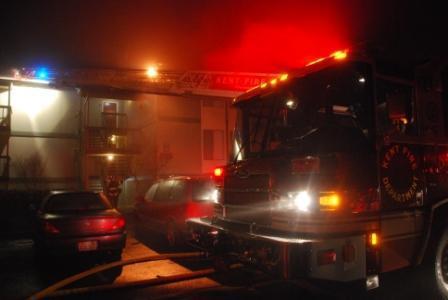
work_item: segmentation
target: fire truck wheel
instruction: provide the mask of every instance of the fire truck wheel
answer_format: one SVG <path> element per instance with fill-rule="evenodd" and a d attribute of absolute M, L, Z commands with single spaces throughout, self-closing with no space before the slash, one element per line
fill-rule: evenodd
<path fill-rule="evenodd" d="M 213 258 L 213 268 L 218 272 L 222 272 L 224 273 L 229 271 L 230 262 L 223 256 L 217 256 Z"/>
<path fill-rule="evenodd" d="M 435 277 L 437 286 L 439 291 L 441 295 L 444 299 L 448 299 L 448 229 L 446 229 L 440 238 L 437 245 L 436 252 L 434 267 Z"/>

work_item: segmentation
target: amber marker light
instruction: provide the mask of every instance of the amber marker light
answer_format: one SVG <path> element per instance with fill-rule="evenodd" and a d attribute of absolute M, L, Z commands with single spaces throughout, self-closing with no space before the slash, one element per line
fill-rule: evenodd
<path fill-rule="evenodd" d="M 278 82 L 277 79 L 273 79 L 270 81 L 271 85 L 275 86 L 277 83 Z"/>
<path fill-rule="evenodd" d="M 342 50 L 344 51 L 336 51 L 331 54 L 331 58 L 332 57 L 337 60 L 342 60 L 346 58 L 347 58 L 348 53 L 347 52 L 349 51 L 345 50 Z"/>
<path fill-rule="evenodd" d="M 281 82 L 282 81 L 286 81 L 288 78 L 288 74 L 286 73 L 282 74 L 281 74 L 279 78 Z"/>
<path fill-rule="evenodd" d="M 325 210 L 336 210 L 340 205 L 340 196 L 336 193 L 328 193 L 330 194 L 325 194 L 320 196 L 319 201 L 319 203 L 322 209 Z"/>
<path fill-rule="evenodd" d="M 379 244 L 379 237 L 377 233 L 373 232 L 368 235 L 368 242 L 370 246 L 378 246 Z"/>
<path fill-rule="evenodd" d="M 267 87 L 267 83 L 265 82 L 264 82 L 260 84 L 261 89 L 262 88 L 266 88 Z"/>

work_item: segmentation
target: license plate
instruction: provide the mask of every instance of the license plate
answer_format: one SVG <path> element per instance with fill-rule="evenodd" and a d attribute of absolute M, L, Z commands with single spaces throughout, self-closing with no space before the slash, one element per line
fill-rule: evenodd
<path fill-rule="evenodd" d="M 78 250 L 81 251 L 92 251 L 97 250 L 98 246 L 98 242 L 96 241 L 84 241 L 82 242 L 78 242 Z"/>

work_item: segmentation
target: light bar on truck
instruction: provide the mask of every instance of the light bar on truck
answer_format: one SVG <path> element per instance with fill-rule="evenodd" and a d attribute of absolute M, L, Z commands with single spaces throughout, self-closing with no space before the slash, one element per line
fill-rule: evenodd
<path fill-rule="evenodd" d="M 279 82 L 283 82 L 287 80 L 288 78 L 288 74 L 286 73 L 282 73 L 284 74 L 281 74 L 277 77 L 276 78 L 272 78 L 269 82 L 271 86 L 276 86 Z M 263 89 L 269 86 L 267 82 L 263 82 L 258 86 L 262 89 Z M 251 91 L 252 89 L 248 90 Z"/>
<path fill-rule="evenodd" d="M 342 60 L 347 58 L 348 56 L 348 49 L 343 49 L 345 50 L 339 50 L 332 53 L 328 56 L 326 57 L 322 57 L 312 61 L 307 64 L 306 65 L 306 66 L 310 66 L 331 58 L 337 60 Z"/>
<path fill-rule="evenodd" d="M 342 60 L 346 58 L 347 58 L 348 52 L 348 50 L 341 50 L 333 52 L 330 56 L 331 57 L 337 60 Z"/>
<path fill-rule="evenodd" d="M 281 74 L 279 78 L 280 81 L 286 81 L 288 78 L 288 74 L 286 73 L 282 74 Z"/>
<path fill-rule="evenodd" d="M 306 63 L 306 66 L 310 66 L 316 64 L 325 60 L 327 58 L 322 57 L 322 58 L 317 59 L 308 63 L 307 65 Z"/>

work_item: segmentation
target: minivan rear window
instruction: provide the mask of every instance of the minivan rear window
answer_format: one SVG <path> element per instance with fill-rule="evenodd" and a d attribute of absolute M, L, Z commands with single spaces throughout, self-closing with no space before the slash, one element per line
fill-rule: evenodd
<path fill-rule="evenodd" d="M 156 194 L 157 189 L 159 184 L 157 182 L 150 187 L 146 193 L 144 198 L 146 202 L 150 202 L 153 201 Z"/>
<path fill-rule="evenodd" d="M 210 198 L 215 188 L 215 187 L 212 181 L 208 180 L 203 180 L 205 181 L 199 180 L 201 181 L 194 181 L 192 184 L 192 199 L 196 201 L 205 201 L 210 200 Z"/>
<path fill-rule="evenodd" d="M 166 180 L 168 181 L 163 181 L 158 184 L 158 186 L 154 199 L 154 201 L 160 202 L 169 201 L 173 180 Z"/>
<path fill-rule="evenodd" d="M 187 199 L 186 188 L 187 186 L 185 181 L 181 180 L 175 180 L 172 187 L 170 200 L 174 202 L 179 202 L 186 201 Z"/>

